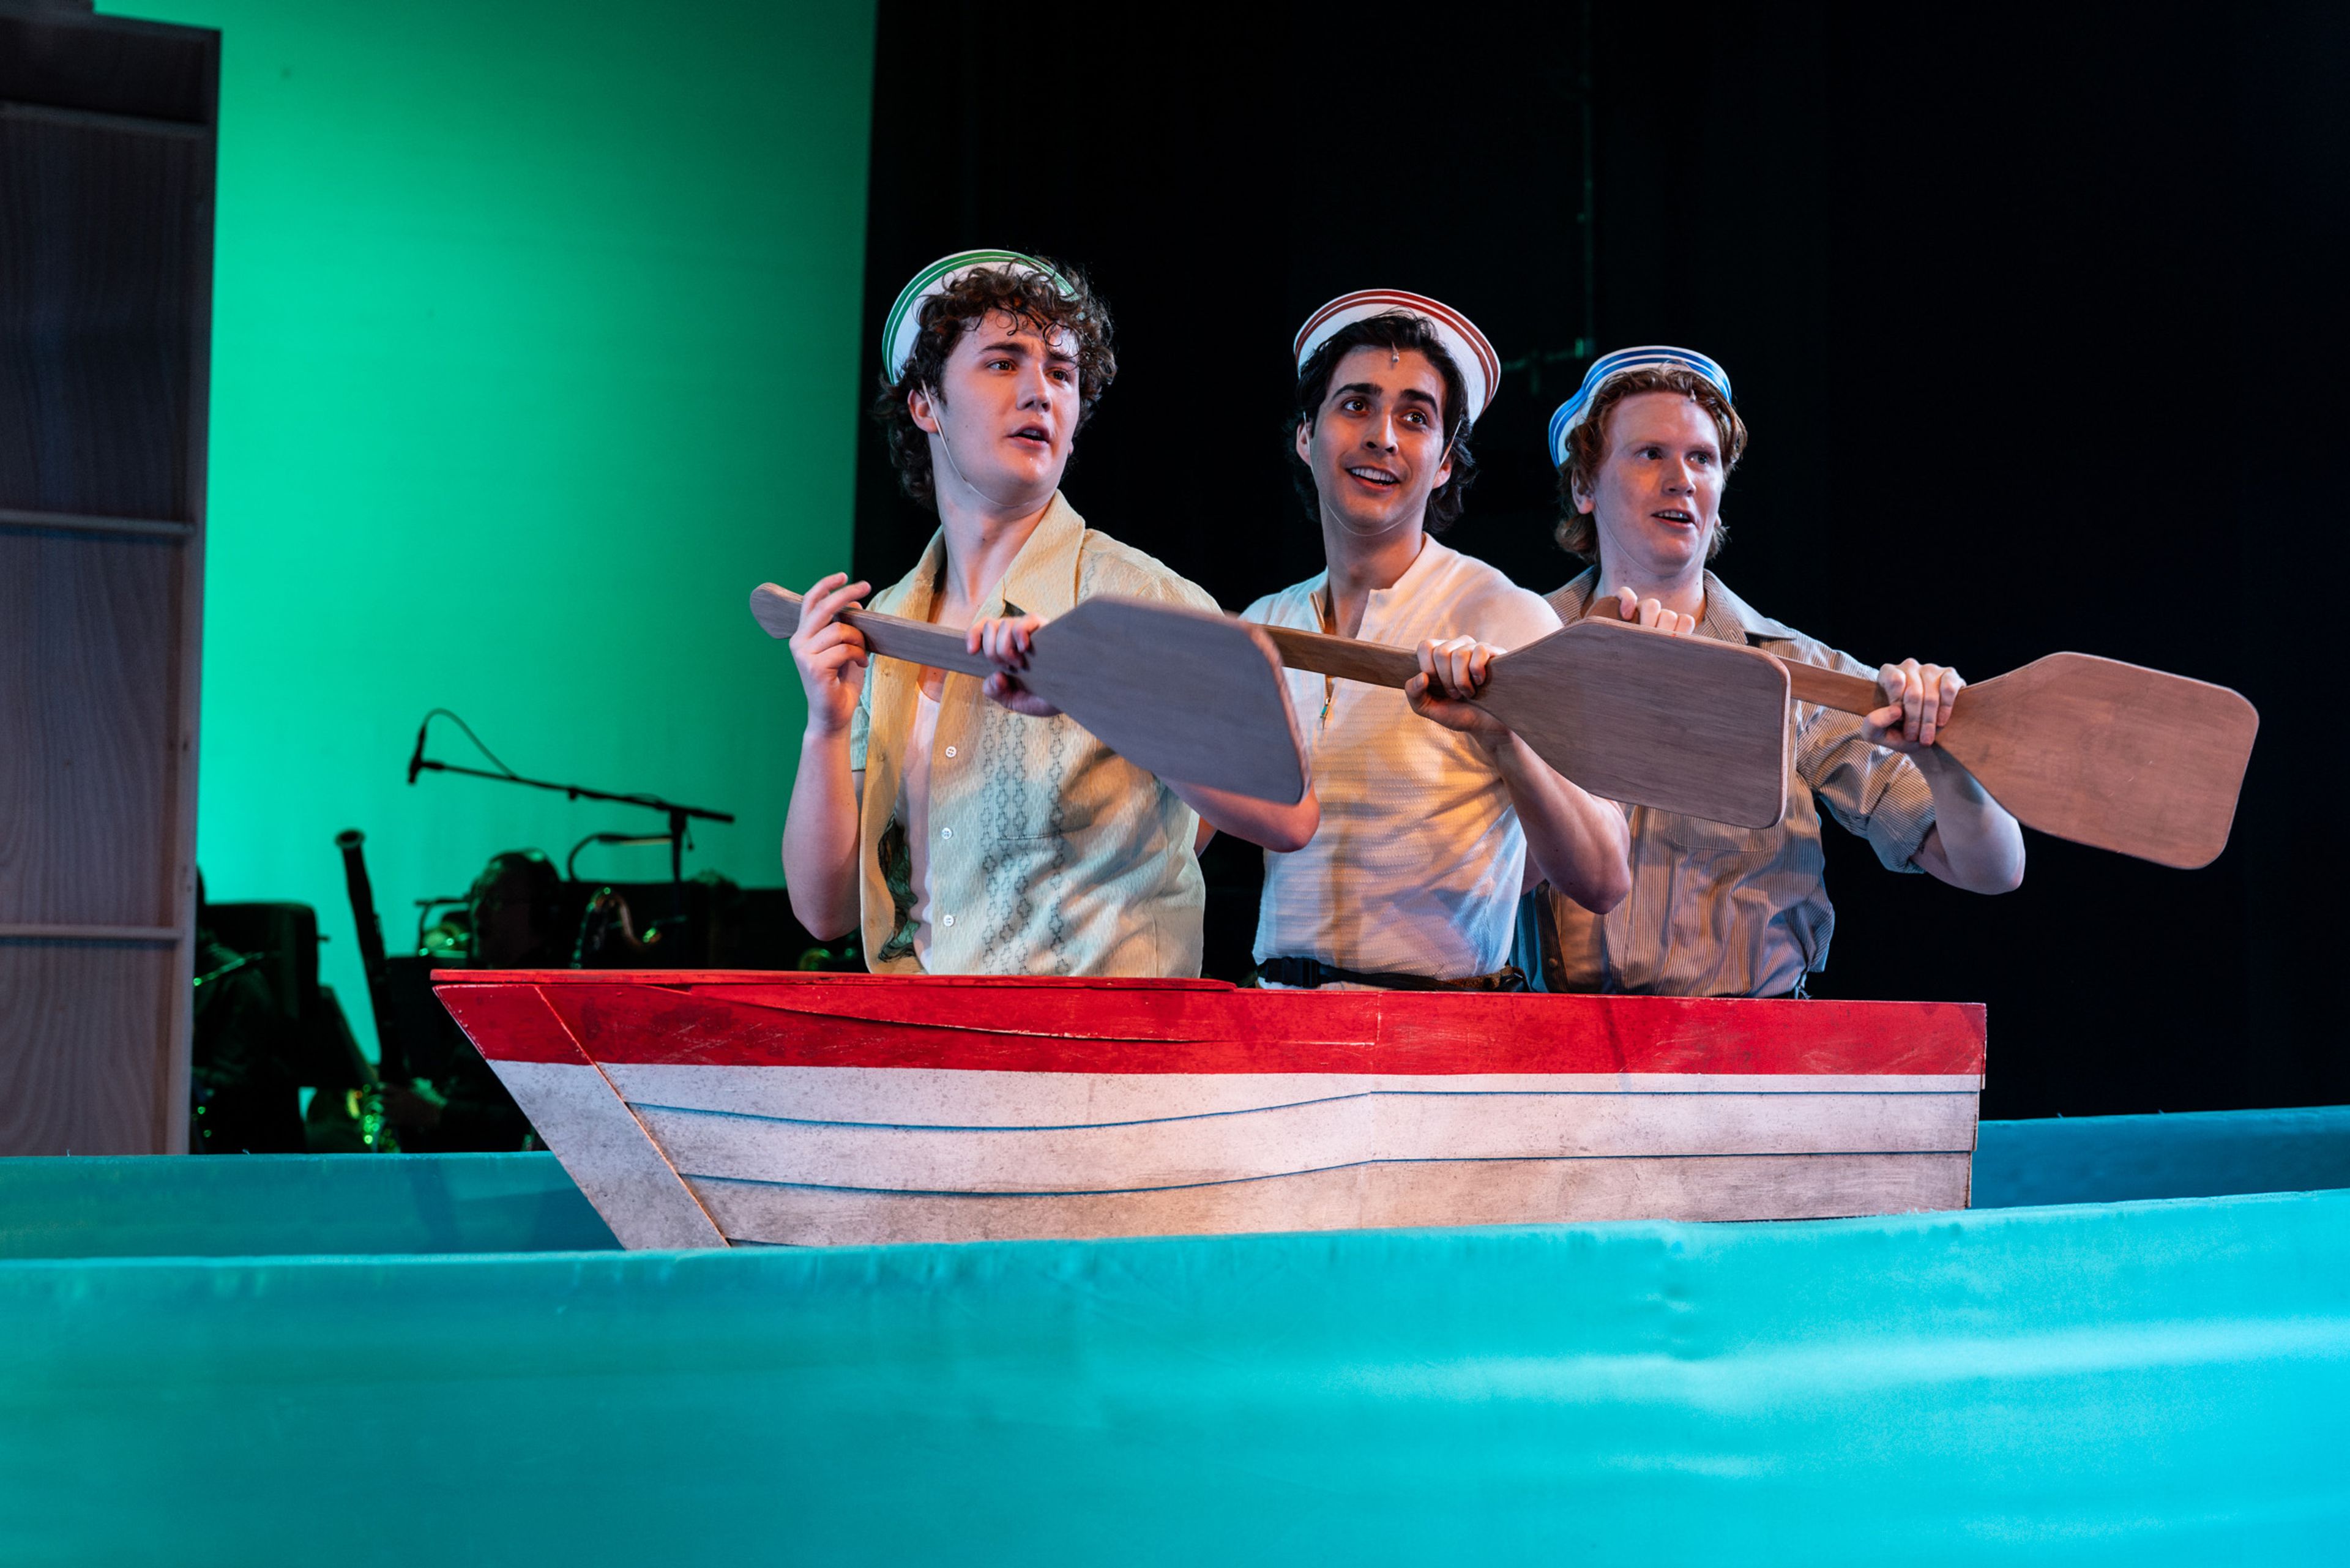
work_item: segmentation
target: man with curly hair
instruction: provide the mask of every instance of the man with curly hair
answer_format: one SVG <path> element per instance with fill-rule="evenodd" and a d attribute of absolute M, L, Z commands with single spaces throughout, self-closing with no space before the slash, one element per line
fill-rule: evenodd
<path fill-rule="evenodd" d="M 1150 557 L 1087 527 L 1057 489 L 1076 436 L 1117 372 L 1107 313 L 1081 274 L 1018 253 L 983 250 L 947 257 L 919 274 L 899 296 L 884 327 L 885 382 L 876 406 L 905 493 L 937 511 L 941 524 L 911 572 L 873 599 L 876 610 L 963 630 L 967 647 L 998 665 L 987 680 L 885 660 L 872 667 L 860 634 L 839 619 L 870 587 L 834 573 L 809 588 L 791 645 L 809 711 L 782 849 L 794 912 L 820 939 L 861 930 L 868 967 L 878 972 L 1189 976 L 1200 972 L 1204 888 L 1196 852 L 1213 830 L 1232 831 L 1278 851 L 1311 837 L 1318 815 L 1313 793 L 1287 808 L 1158 778 L 1135 767 L 1020 684 L 1033 631 L 1084 597 L 1105 593 L 1215 610 L 1210 596 Z"/>
<path fill-rule="evenodd" d="M 1438 301 L 1376 289 L 1341 296 L 1310 317 L 1293 346 L 1298 373 L 1292 441 L 1297 495 L 1322 533 L 1327 569 L 1313 578 L 1255 602 L 1243 618 L 1417 649 L 1421 671 L 1404 692 L 1293 670 L 1287 677 L 1313 763 L 1322 810 L 1320 833 L 1299 853 L 1269 857 L 1255 949 L 1261 983 L 1296 987 L 1516 990 L 1523 980 L 1508 963 L 1521 892 L 1540 877 L 1598 910 L 1615 904 L 1627 881 L 1625 815 L 1550 769 L 1512 732 L 1471 701 L 1494 655 L 1560 629 L 1550 607 L 1492 567 L 1446 547 L 1432 536 L 1456 517 L 1473 466 L 1467 438 L 1495 389 L 1499 359 L 1474 325 Z"/>
<path fill-rule="evenodd" d="M 1543 981 L 1548 989 L 1707 996 L 1800 996 L 1807 975 L 1824 968 L 1835 918 L 1823 887 L 1822 805 L 1895 871 L 1922 871 L 1972 892 L 2002 893 L 2020 884 L 2025 856 L 2017 823 L 1933 742 L 1963 683 L 1954 670 L 1910 659 L 1874 670 L 1751 608 L 1707 568 L 1725 540 L 1718 504 L 1748 439 L 1720 364 L 1690 350 L 1658 346 L 1616 351 L 1594 362 L 1577 393 L 1554 414 L 1549 437 L 1565 510 L 1558 542 L 1593 566 L 1548 597 L 1566 622 L 1599 607 L 1651 627 L 1764 649 L 1786 659 L 1877 679 L 1886 705 L 1863 718 L 1797 702 L 1788 802 L 1778 826 L 1754 831 L 1643 807 L 1630 810 L 1632 890 L 1615 910 L 1597 914 L 1565 897 L 1537 900 Z"/>

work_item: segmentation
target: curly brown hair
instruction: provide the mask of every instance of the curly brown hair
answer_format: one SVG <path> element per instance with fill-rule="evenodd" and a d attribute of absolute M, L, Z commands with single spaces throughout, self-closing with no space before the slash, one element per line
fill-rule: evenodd
<path fill-rule="evenodd" d="M 1285 443 L 1295 491 L 1309 518 L 1320 520 L 1319 493 L 1311 470 L 1294 450 L 1295 431 L 1313 427 L 1339 362 L 1354 348 L 1367 346 L 1397 351 L 1419 351 L 1438 371 L 1444 386 L 1443 420 L 1451 472 L 1445 483 L 1430 491 L 1422 524 L 1429 535 L 1441 534 L 1462 512 L 1463 493 L 1474 479 L 1478 466 L 1468 444 L 1471 428 L 1463 377 L 1438 334 L 1423 317 L 1392 310 L 1348 324 L 1317 348 L 1300 369 Z"/>
<path fill-rule="evenodd" d="M 1722 454 L 1724 481 L 1742 456 L 1749 434 L 1738 413 L 1711 381 L 1683 367 L 1649 366 L 1626 371 L 1608 379 L 1595 395 L 1585 419 L 1568 433 L 1568 458 L 1556 471 L 1563 512 L 1555 535 L 1563 550 L 1592 563 L 1599 560 L 1596 515 L 1577 510 L 1578 496 L 1594 493 L 1600 466 L 1605 460 L 1607 422 L 1616 406 L 1627 398 L 1648 392 L 1677 393 L 1698 402 L 1713 420 Z M 1718 518 L 1706 554 L 1711 562 L 1727 542 L 1727 529 Z"/>
<path fill-rule="evenodd" d="M 1047 339 L 1065 330 L 1076 345 L 1080 400 L 1077 430 L 1081 431 L 1117 373 L 1109 313 L 1081 270 L 1047 260 L 1045 265 L 1067 285 L 1067 294 L 1052 279 L 1024 268 L 992 266 L 974 268 L 921 304 L 916 341 L 902 374 L 891 381 L 886 370 L 871 414 L 885 429 L 891 460 L 904 494 L 918 504 L 930 505 L 936 497 L 929 437 L 914 421 L 909 405 L 909 394 L 919 389 L 943 402 L 941 379 L 948 358 L 964 332 L 993 315 L 1003 315 L 1033 328 Z"/>

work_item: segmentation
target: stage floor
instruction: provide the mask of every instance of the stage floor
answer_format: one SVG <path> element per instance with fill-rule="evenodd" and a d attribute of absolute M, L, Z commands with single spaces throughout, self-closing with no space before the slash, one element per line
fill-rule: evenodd
<path fill-rule="evenodd" d="M 1650 1223 L 835 1250 L 623 1254 L 547 1156 L 0 1161 L 0 1552 L 10 1563 L 1020 1562 L 1680 1562 L 2324 1560 L 2350 1532 L 2350 1189 L 2181 1197 L 2262 1186 L 2350 1188 L 2350 1109 L 1984 1125 L 1975 1185 L 1981 1201 L 2058 1204 L 1852 1220 L 1719 1225 Z"/>

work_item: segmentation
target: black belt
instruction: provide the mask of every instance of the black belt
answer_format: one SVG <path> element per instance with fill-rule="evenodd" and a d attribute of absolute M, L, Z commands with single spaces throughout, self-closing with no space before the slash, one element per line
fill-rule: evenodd
<path fill-rule="evenodd" d="M 1436 991 L 1485 992 L 1513 992 L 1526 990 L 1524 976 L 1513 965 L 1490 973 L 1454 980 L 1442 980 L 1409 974 L 1358 971 L 1330 965 L 1310 958 L 1277 957 L 1266 960 L 1257 967 L 1260 977 L 1288 988 L 1315 989 L 1338 981 L 1400 991 Z"/>

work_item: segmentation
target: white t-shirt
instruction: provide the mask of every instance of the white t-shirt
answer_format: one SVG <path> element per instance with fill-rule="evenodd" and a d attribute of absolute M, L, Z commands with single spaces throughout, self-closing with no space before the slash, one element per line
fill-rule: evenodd
<path fill-rule="evenodd" d="M 925 687 L 918 687 L 917 711 L 903 760 L 896 820 L 905 826 L 910 857 L 912 905 L 910 916 L 914 927 L 914 950 L 918 962 L 926 959 L 931 936 L 929 868 L 931 763 L 941 704 Z"/>
<path fill-rule="evenodd" d="M 1310 844 L 1292 854 L 1269 854 L 1254 957 L 1299 957 L 1361 971 L 1457 979 L 1492 972 L 1508 961 L 1526 853 L 1523 834 L 1497 765 L 1468 737 L 1414 715 L 1400 691 L 1341 680 L 1326 682 L 1319 673 L 1286 670 L 1321 805 L 1321 826 Z M 1494 568 L 1430 539 L 1394 587 L 1369 594 L 1359 638 L 1412 650 L 1425 639 L 1468 635 L 1506 649 L 1523 646 L 1562 627 L 1550 605 Z M 1259 624 L 1321 630 L 1316 597 L 1326 589 L 1327 573 L 1251 604 L 1241 618 Z"/>

